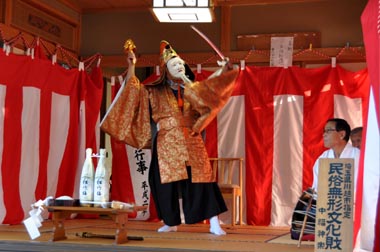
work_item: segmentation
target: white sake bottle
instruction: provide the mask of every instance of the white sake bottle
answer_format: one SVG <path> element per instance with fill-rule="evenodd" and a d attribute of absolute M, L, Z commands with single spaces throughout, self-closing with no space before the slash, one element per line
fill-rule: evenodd
<path fill-rule="evenodd" d="M 94 187 L 94 201 L 96 202 L 100 202 L 100 204 L 95 204 L 94 206 L 98 207 L 102 207 L 106 208 L 109 201 L 110 195 L 109 190 L 110 192 L 110 173 L 106 166 L 106 150 L 104 149 L 100 149 L 100 155 L 98 163 L 95 174 Z"/>
<path fill-rule="evenodd" d="M 80 188 L 79 197 L 81 205 L 82 206 L 90 206 L 93 204 L 91 203 L 87 203 L 93 201 L 94 189 L 93 180 L 94 182 L 94 165 L 92 159 L 92 149 L 87 147 L 86 152 L 86 157 L 83 165 L 80 182 Z"/>

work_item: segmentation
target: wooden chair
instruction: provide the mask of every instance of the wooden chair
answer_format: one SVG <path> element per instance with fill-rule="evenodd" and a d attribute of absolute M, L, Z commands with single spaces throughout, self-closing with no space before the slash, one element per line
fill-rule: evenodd
<path fill-rule="evenodd" d="M 241 225 L 242 223 L 243 209 L 243 199 L 242 195 L 243 187 L 243 178 L 242 174 L 243 170 L 243 158 L 209 158 L 211 165 L 213 169 L 213 174 L 219 186 L 224 199 L 232 199 L 232 204 L 231 225 L 234 226 L 236 222 L 237 217 L 237 213 L 236 209 L 238 208 L 239 212 L 239 219 L 238 224 Z M 237 199 L 239 199 L 239 203 L 237 203 Z"/>

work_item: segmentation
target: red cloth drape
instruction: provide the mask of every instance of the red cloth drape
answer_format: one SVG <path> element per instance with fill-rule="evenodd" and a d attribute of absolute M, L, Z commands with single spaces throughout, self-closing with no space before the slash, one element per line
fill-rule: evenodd
<path fill-rule="evenodd" d="M 380 65 L 380 32 L 379 28 L 380 16 L 379 18 L 380 5 L 379 1 L 373 0 L 369 0 L 362 14 L 361 19 L 364 40 L 366 52 L 366 58 L 370 79 L 370 83 L 372 91 L 375 115 L 377 120 L 377 125 L 372 126 L 372 131 L 366 129 L 372 125 L 367 124 L 367 120 L 364 130 L 367 136 L 375 135 L 379 136 L 380 132 L 380 73 L 379 69 Z M 364 185 L 370 188 L 374 188 L 377 181 L 377 190 L 379 190 L 377 198 L 377 206 L 376 217 L 374 217 L 374 231 L 373 252 L 380 252 L 380 199 L 379 177 L 376 178 L 371 178 L 375 181 L 370 181 L 370 184 Z M 357 202 L 363 202 L 363 209 L 375 207 L 370 205 L 376 198 L 376 194 L 373 196 L 373 190 L 367 194 L 363 191 L 363 183 L 360 183 Z M 376 159 L 375 163 L 379 164 L 379 155 L 372 157 L 368 157 L 369 161 L 366 163 L 362 164 L 359 177 L 363 177 L 363 175 L 366 171 L 373 176 L 372 174 L 376 174 L 379 176 L 380 167 L 372 165 L 370 158 Z M 368 223 L 362 223 L 360 219 L 372 219 L 365 210 L 362 216 L 362 211 L 361 206 L 357 209 L 359 210 L 356 216 L 355 233 L 356 234 L 360 228 L 365 229 L 369 229 L 373 225 L 368 226 Z M 366 250 L 370 245 L 371 241 L 367 241 L 364 245 Z M 372 148 L 372 146 L 367 146 L 365 138 L 362 144 L 367 148 Z M 363 234 L 362 242 L 368 238 Z M 361 157 L 365 158 L 365 152 Z M 379 145 L 375 147 L 379 150 Z"/>
<path fill-rule="evenodd" d="M 0 104 L 4 113 L 0 115 L 0 162 L 1 166 L 0 185 L 0 223 L 13 224 L 21 222 L 28 214 L 31 204 L 48 196 L 73 196 L 77 193 L 76 182 L 79 181 L 77 168 L 82 166 L 78 155 L 84 155 L 80 147 L 82 142 L 93 146 L 96 128 L 94 123 L 98 117 L 102 95 L 102 82 L 101 73 L 97 68 L 91 78 L 86 72 L 75 69 L 67 70 L 56 64 L 55 65 L 37 53 L 35 58 L 10 54 L 6 56 L 2 50 L 0 56 Z M 86 104 L 86 99 L 92 99 L 88 104 L 87 109 L 91 114 L 81 110 L 81 104 Z M 87 137 L 80 134 L 79 129 L 84 127 L 83 131 L 88 133 Z M 81 119 L 84 114 L 85 120 Z"/>

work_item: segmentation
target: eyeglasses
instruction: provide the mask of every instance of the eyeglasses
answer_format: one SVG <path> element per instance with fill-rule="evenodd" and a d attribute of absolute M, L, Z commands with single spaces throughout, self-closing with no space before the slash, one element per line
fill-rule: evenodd
<path fill-rule="evenodd" d="M 334 131 L 338 131 L 335 129 L 328 128 L 330 129 L 325 129 L 324 128 L 323 133 L 329 133 Z"/>

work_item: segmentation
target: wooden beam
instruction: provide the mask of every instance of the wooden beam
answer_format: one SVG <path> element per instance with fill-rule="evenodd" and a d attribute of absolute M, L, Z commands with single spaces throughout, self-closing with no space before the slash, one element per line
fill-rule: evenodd
<path fill-rule="evenodd" d="M 52 4 L 48 4 L 42 1 L 36 0 L 24 0 L 24 2 L 46 13 L 50 14 L 55 17 L 62 21 L 66 22 L 75 26 L 80 26 L 81 22 L 81 15 L 77 8 L 75 8 L 72 6 L 68 6 L 66 5 L 67 3 L 56 2 L 56 6 L 54 6 L 52 1 Z"/>
<path fill-rule="evenodd" d="M 326 0 L 215 0 L 214 3 L 215 6 L 246 6 L 251 5 L 249 6 L 256 5 L 261 5 L 280 4 L 299 3 L 306 3 L 317 2 L 328 1 Z"/>
<path fill-rule="evenodd" d="M 332 57 L 336 57 L 336 63 L 361 62 L 366 62 L 365 51 L 364 47 L 344 47 L 342 48 L 324 48 L 302 49 L 294 50 L 293 57 L 293 64 L 296 65 L 303 63 L 309 64 L 314 63 L 330 63 Z M 253 51 L 234 51 L 222 52 L 235 64 L 240 64 L 240 60 L 245 60 L 246 65 L 269 65 L 270 57 L 270 50 L 255 50 Z M 193 53 L 180 53 L 180 56 L 191 66 L 195 66 L 198 64 L 205 66 L 212 67 L 217 66 L 216 62 L 219 60 L 218 56 L 212 52 L 195 52 Z M 124 55 L 119 55 L 117 56 L 102 56 L 101 67 L 127 67 L 126 60 Z M 136 67 L 153 67 L 159 64 L 159 54 L 141 54 L 137 56 L 137 62 Z"/>
<path fill-rule="evenodd" d="M 0 29 L 3 35 L 4 35 L 3 40 L 8 41 L 16 36 L 21 33 L 23 39 L 20 39 L 15 42 L 12 46 L 22 50 L 26 50 L 25 43 L 24 45 L 23 41 L 28 44 L 30 45 L 36 38 L 36 36 L 30 34 L 25 32 L 19 32 L 21 31 L 10 26 L 0 23 Z M 69 49 L 62 47 L 67 55 L 63 55 L 60 53 L 57 54 L 57 61 L 67 63 L 73 66 L 77 67 L 78 65 L 76 60 L 73 60 L 78 58 L 78 55 L 76 53 Z M 55 43 L 47 41 L 48 40 L 43 40 L 43 45 L 44 49 L 52 53 L 56 52 L 57 50 L 57 46 Z M 52 55 L 47 55 L 48 59 Z M 69 57 L 64 57 L 67 56 Z"/>

